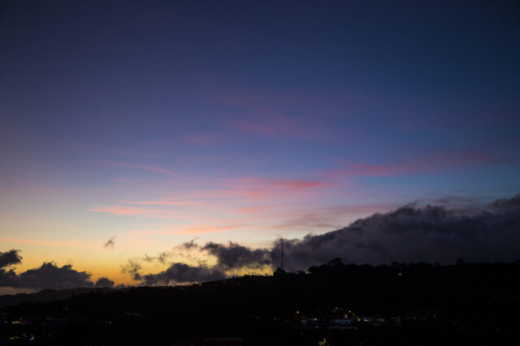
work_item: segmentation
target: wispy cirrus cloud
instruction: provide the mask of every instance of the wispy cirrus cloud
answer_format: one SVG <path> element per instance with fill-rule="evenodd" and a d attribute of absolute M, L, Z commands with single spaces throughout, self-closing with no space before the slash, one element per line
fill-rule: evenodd
<path fill-rule="evenodd" d="M 161 228 L 151 229 L 145 229 L 129 233 L 126 235 L 163 235 L 176 234 L 180 235 L 183 234 L 185 235 L 190 234 L 194 235 L 196 234 L 213 233 L 230 231 L 237 230 L 247 225 L 243 224 L 232 224 L 222 225 L 200 224 L 180 224 L 182 225 L 169 226 L 165 226 Z"/>
<path fill-rule="evenodd" d="M 182 216 L 175 211 L 171 210 L 163 209 L 151 209 L 139 208 L 117 205 L 108 205 L 104 206 L 95 206 L 86 210 L 92 212 L 97 212 L 108 213 L 121 216 L 136 216 L 144 218 L 159 218 L 163 219 L 178 218 L 186 218 L 186 216 Z"/>
<path fill-rule="evenodd" d="M 180 229 L 175 233 L 180 234 L 194 234 L 209 233 L 222 232 L 227 231 L 236 230 L 242 227 L 244 227 L 244 225 L 236 225 L 216 226 L 201 225 L 199 226 L 195 226 L 183 228 Z"/>
<path fill-rule="evenodd" d="M 272 229 L 300 229 L 304 228 L 313 230 L 320 229 L 332 229 L 345 226 L 349 222 L 353 221 L 355 218 L 368 216 L 377 212 L 386 212 L 396 207 L 400 203 L 394 203 L 362 204 L 352 205 L 340 205 L 327 207 L 301 208 L 287 211 L 278 215 L 283 221 L 275 225 L 266 227 Z"/>
<path fill-rule="evenodd" d="M 274 179 L 254 177 L 243 177 L 245 178 L 227 179 L 217 179 L 211 182 L 210 186 L 201 188 L 196 185 L 189 185 L 187 190 L 172 192 L 177 198 L 168 198 L 168 197 L 142 201 L 127 200 L 123 200 L 124 203 L 139 205 L 189 206 L 193 206 L 205 204 L 213 200 L 221 200 L 268 199 L 272 197 L 283 197 L 290 198 L 299 195 L 319 193 L 330 185 L 319 180 L 307 179 Z"/>
<path fill-rule="evenodd" d="M 193 134 L 186 137 L 186 142 L 190 144 L 199 145 L 207 145 L 211 146 L 224 145 L 232 144 L 234 142 L 228 138 L 226 138 L 212 134 L 198 133 L 200 134 Z"/>
<path fill-rule="evenodd" d="M 300 206 L 300 204 L 292 203 L 288 203 L 280 204 L 276 203 L 274 204 L 252 205 L 236 208 L 235 211 L 240 214 L 271 214 L 271 215 L 282 210 L 286 210 L 286 209 Z"/>
<path fill-rule="evenodd" d="M 338 111 L 332 107 L 331 95 L 298 94 L 283 92 L 276 92 L 261 90 L 231 91 L 214 96 L 213 102 L 245 112 L 248 116 L 231 122 L 232 127 L 240 133 L 289 139 L 294 139 L 304 141 L 333 143 L 342 142 L 345 136 L 338 136 L 332 129 L 323 127 L 323 118 Z M 333 98 L 337 101 L 345 98 Z M 293 117 L 296 113 L 299 117 Z"/>
<path fill-rule="evenodd" d="M 156 205 L 161 206 L 191 206 L 200 204 L 200 203 L 192 201 L 185 201 L 166 199 L 158 199 L 156 200 L 135 201 L 129 200 L 123 200 L 123 204 L 124 203 L 135 205 L 148 205 L 152 206 Z"/>
<path fill-rule="evenodd" d="M 233 187 L 241 189 L 247 189 L 251 187 L 260 187 L 269 189 L 286 190 L 301 190 L 313 188 L 322 187 L 327 185 L 317 180 L 293 179 L 272 179 L 252 177 L 247 177 L 238 179 L 230 180 L 229 181 Z"/>
<path fill-rule="evenodd" d="M 247 134 L 262 135 L 283 138 L 295 139 L 303 141 L 317 142 L 336 143 L 342 140 L 331 132 L 322 128 L 311 120 L 307 119 L 296 119 L 280 116 L 271 116 L 269 117 L 262 117 L 257 119 L 247 120 L 241 120 L 234 123 L 234 128 L 239 132 Z"/>
<path fill-rule="evenodd" d="M 0 242 L 10 243 L 29 244 L 43 245 L 56 246 L 62 246 L 69 247 L 74 245 L 78 245 L 78 243 L 77 242 L 69 241 L 55 241 L 33 240 L 15 238 L 5 237 L 0 237 Z"/>
<path fill-rule="evenodd" d="M 434 172 L 466 166 L 484 164 L 492 164 L 500 162 L 498 158 L 490 154 L 474 152 L 465 152 L 461 153 L 457 153 L 443 154 L 426 157 L 422 157 L 398 163 L 378 164 L 352 163 L 340 161 L 344 168 L 326 172 L 325 175 L 334 176 L 348 176 L 352 177 L 359 176 L 386 176 L 416 174 Z"/>
<path fill-rule="evenodd" d="M 317 180 L 291 179 L 268 179 L 262 178 L 251 177 L 247 178 L 228 180 L 225 184 L 239 196 L 247 197 L 247 199 L 254 200 L 276 198 L 284 200 L 292 198 L 296 196 L 309 195 L 317 194 L 321 188 L 327 187 L 327 184 Z"/>
<path fill-rule="evenodd" d="M 107 160 L 96 160 L 95 163 L 105 165 L 124 167 L 139 169 L 143 170 L 150 171 L 170 176 L 178 177 L 178 174 L 172 171 L 160 167 L 135 163 L 120 162 Z"/>
<path fill-rule="evenodd" d="M 51 141 L 55 144 L 73 149 L 79 149 L 85 151 L 100 153 L 115 156 L 141 157 L 142 158 L 156 158 L 160 155 L 153 153 L 141 152 L 129 150 L 115 150 L 102 147 L 98 145 L 94 145 L 89 143 L 84 143 L 75 141 L 53 140 Z"/>
<path fill-rule="evenodd" d="M 262 123 L 251 121 L 241 121 L 235 124 L 235 128 L 242 132 L 258 134 L 265 135 L 277 135 L 281 133 L 281 129 L 280 129 L 274 124 L 270 124 Z"/>

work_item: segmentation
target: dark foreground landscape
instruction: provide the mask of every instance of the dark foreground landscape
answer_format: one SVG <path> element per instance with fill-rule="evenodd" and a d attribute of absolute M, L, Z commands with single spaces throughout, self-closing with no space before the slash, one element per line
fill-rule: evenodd
<path fill-rule="evenodd" d="M 60 345 L 383 345 L 387 344 L 412 345 L 511 345 L 518 328 L 520 305 L 520 262 L 504 264 L 472 264 L 459 261 L 454 265 L 445 266 L 425 263 L 404 264 L 396 263 L 387 266 L 345 265 L 339 260 L 333 260 L 326 264 L 309 268 L 308 272 L 286 273 L 278 269 L 273 276 L 248 276 L 181 287 L 139 287 L 116 290 L 109 289 L 65 291 L 42 291 L 36 295 L 0 296 L 0 344 Z"/>

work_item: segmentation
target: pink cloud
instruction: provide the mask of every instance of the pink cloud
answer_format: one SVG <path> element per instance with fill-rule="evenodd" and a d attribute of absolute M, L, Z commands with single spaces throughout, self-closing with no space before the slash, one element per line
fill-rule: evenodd
<path fill-rule="evenodd" d="M 124 200 L 123 202 L 128 204 L 141 205 L 152 205 L 177 206 L 187 206 L 196 205 L 200 203 L 194 202 L 184 201 L 172 200 L 168 200 L 164 199 L 166 200 L 158 200 L 140 201 L 136 201 Z"/>
<path fill-rule="evenodd" d="M 165 229 L 145 230 L 134 232 L 128 235 L 140 235 L 163 234 L 193 234 L 210 233 L 230 231 L 238 229 L 246 225 L 235 225 L 213 226 L 206 224 L 189 224 L 187 225 L 178 225 L 178 226 Z"/>
<path fill-rule="evenodd" d="M 184 197 L 195 199 L 231 199 L 235 198 L 240 197 L 240 194 L 236 191 L 232 189 L 228 188 L 216 188 L 214 189 L 201 189 L 197 190 L 187 193 Z"/>
<path fill-rule="evenodd" d="M 298 206 L 298 204 L 290 203 L 280 204 L 258 205 L 253 205 L 245 207 L 241 207 L 234 210 L 240 214 L 263 214 L 267 213 L 274 216 L 277 213 L 288 208 Z"/>
<path fill-rule="evenodd" d="M 244 178 L 232 180 L 229 181 L 234 188 L 248 188 L 253 186 L 260 187 L 270 188 L 275 189 L 305 189 L 325 186 L 325 184 L 319 181 L 314 180 L 292 179 L 270 179 L 262 178 L 251 177 L 247 178 Z"/>
<path fill-rule="evenodd" d="M 247 197 L 247 198 L 255 200 L 260 199 L 273 199 L 282 200 L 304 195 L 315 195 L 319 193 L 318 189 L 329 186 L 319 181 L 312 180 L 284 179 L 245 178 L 244 178 L 227 181 L 226 185 L 234 191 L 239 196 Z"/>
<path fill-rule="evenodd" d="M 326 187 L 333 186 L 316 180 L 294 179 L 268 179 L 264 178 L 250 177 L 251 178 L 229 179 L 225 180 L 217 179 L 210 181 L 206 179 L 200 181 L 198 180 L 188 184 L 175 185 L 177 189 L 169 194 L 175 196 L 175 198 L 168 197 L 141 201 L 133 199 L 126 199 L 122 201 L 129 204 L 155 206 L 203 206 L 208 207 L 211 200 L 215 201 L 218 200 L 222 203 L 233 203 L 246 200 L 255 200 L 259 199 L 266 200 L 272 199 L 280 201 L 296 197 L 311 196 L 326 193 Z M 198 188 L 200 185 L 209 184 L 208 188 Z M 156 191 L 165 195 L 167 191 Z"/>
<path fill-rule="evenodd" d="M 324 187 L 322 186 L 326 185 L 318 181 L 304 180 L 272 180 L 274 181 L 269 181 L 269 185 L 273 188 L 280 189 L 306 189 L 318 187 Z"/>

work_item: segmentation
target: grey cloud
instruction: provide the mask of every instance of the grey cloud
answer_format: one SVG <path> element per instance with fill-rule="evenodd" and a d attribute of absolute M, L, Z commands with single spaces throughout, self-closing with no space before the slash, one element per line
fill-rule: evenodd
<path fill-rule="evenodd" d="M 127 264 L 122 267 L 123 273 L 129 273 L 135 281 L 140 281 L 144 285 L 166 285 L 179 283 L 211 281 L 225 279 L 228 275 L 226 271 L 237 269 L 246 268 L 255 269 L 271 264 L 270 254 L 270 250 L 266 249 L 253 249 L 231 242 L 227 244 L 221 244 L 210 242 L 203 246 L 199 246 L 193 240 L 174 247 L 175 251 L 183 248 L 187 250 L 196 249 L 206 252 L 211 255 L 216 257 L 217 261 L 216 265 L 212 267 L 205 265 L 192 266 L 184 263 L 173 263 L 165 270 L 156 274 L 141 275 L 141 271 L 142 267 L 137 260 L 129 260 Z M 152 257 L 146 256 L 142 259 L 149 261 L 157 259 L 162 263 L 165 263 L 166 258 L 174 254 L 165 252 L 156 257 Z"/>
<path fill-rule="evenodd" d="M 474 206 L 478 205 L 479 199 L 477 198 L 469 197 L 454 195 L 445 195 L 447 196 L 440 197 L 432 200 L 433 203 L 438 204 L 443 206 L 456 207 L 463 207 Z"/>
<path fill-rule="evenodd" d="M 109 288 L 113 288 L 114 286 L 114 281 L 104 277 L 102 277 L 98 279 L 95 284 L 95 287 L 100 288 L 108 287 Z"/>
<path fill-rule="evenodd" d="M 154 257 L 150 256 L 146 254 L 144 256 L 141 260 L 147 262 L 152 262 L 157 261 L 162 264 L 166 264 L 168 258 L 172 256 L 173 254 L 174 253 L 164 251 L 166 252 L 159 253 L 158 256 Z"/>
<path fill-rule="evenodd" d="M 192 240 L 185 242 L 173 247 L 172 251 L 164 251 L 160 253 L 155 257 L 149 256 L 146 253 L 142 259 L 142 260 L 146 262 L 150 262 L 157 261 L 162 264 L 167 264 L 169 258 L 174 256 L 183 257 L 191 257 L 191 255 L 184 253 L 187 251 L 196 250 L 200 249 L 199 245 L 195 243 L 197 238 L 192 239 Z"/>
<path fill-rule="evenodd" d="M 201 249 L 216 257 L 218 266 L 225 270 L 244 268 L 259 268 L 265 265 L 270 265 L 271 263 L 270 252 L 265 249 L 253 249 L 231 242 L 227 245 L 210 242 L 205 245 Z"/>
<path fill-rule="evenodd" d="M 108 248 L 113 249 L 115 245 L 115 238 L 117 237 L 113 237 L 111 238 L 104 244 L 104 248 L 106 249 Z"/>
<path fill-rule="evenodd" d="M 509 212 L 513 212 L 516 210 L 520 209 L 520 194 L 517 194 L 517 195 L 510 199 L 500 199 L 496 201 L 491 204 L 491 208 L 495 211 L 504 212 L 504 211 Z"/>
<path fill-rule="evenodd" d="M 0 287 L 15 287 L 13 284 L 16 282 L 17 278 L 17 274 L 11 269 L 7 271 L 3 269 L 0 269 Z"/>
<path fill-rule="evenodd" d="M 377 213 L 369 217 L 357 220 L 347 227 L 320 235 L 309 235 L 301 240 L 295 239 L 285 241 L 285 265 L 288 270 L 306 269 L 310 266 L 326 262 L 333 258 L 340 257 L 345 262 L 381 264 L 379 263 L 422 261 L 452 263 L 458 258 L 479 262 L 512 261 L 520 259 L 520 198 L 517 196 L 509 200 L 500 200 L 491 205 L 501 213 L 473 209 L 449 210 L 443 207 L 430 206 L 419 208 L 413 204 L 404 206 L 394 211 L 382 214 Z M 275 262 L 280 257 L 280 244 L 275 244 L 271 256 Z"/>
<path fill-rule="evenodd" d="M 219 280 L 226 278 L 225 273 L 220 269 L 216 267 L 210 268 L 202 265 L 198 266 L 192 266 L 182 263 L 172 263 L 168 269 L 157 274 L 149 274 L 143 276 L 143 285 L 167 285 L 179 283 L 186 283 L 201 282 Z"/>
<path fill-rule="evenodd" d="M 151 257 L 146 254 L 145 254 L 143 258 L 143 261 L 148 262 L 152 262 L 158 258 L 154 257 Z"/>
<path fill-rule="evenodd" d="M 64 289 L 82 287 L 92 287 L 91 274 L 83 271 L 77 271 L 70 265 L 65 265 L 60 267 L 51 262 L 44 262 L 41 267 L 28 270 L 18 275 L 13 269 L 6 270 L 0 268 L 0 286 L 7 287 L 41 289 L 47 288 L 56 289 Z M 21 263 L 21 257 L 18 250 L 12 250 L 0 254 L 0 267 L 2 268 Z"/>
<path fill-rule="evenodd" d="M 9 266 L 19 264 L 21 263 L 22 258 L 19 254 L 19 250 L 13 250 L 15 249 L 5 252 L 0 252 L 0 268 L 8 267 Z"/>
<path fill-rule="evenodd" d="M 11 284 L 7 286 L 23 288 L 29 288 L 42 289 L 46 288 L 57 289 L 65 289 L 81 287 L 92 287 L 91 274 L 83 271 L 77 271 L 73 269 L 71 265 L 65 265 L 60 267 L 53 263 L 49 262 L 50 263 L 43 263 L 40 268 L 31 269 L 12 278 Z"/>
<path fill-rule="evenodd" d="M 137 261 L 133 260 L 129 260 L 127 264 L 122 266 L 122 271 L 123 273 L 127 273 L 131 275 L 133 280 L 136 281 L 141 281 L 142 279 L 142 275 L 141 277 L 140 271 L 142 268 L 140 264 Z"/>
<path fill-rule="evenodd" d="M 165 252 L 163 252 L 159 254 L 157 258 L 158 261 L 163 264 L 166 264 L 167 259 L 171 256 L 171 253 Z"/>
<path fill-rule="evenodd" d="M 191 249 L 196 249 L 200 246 L 194 242 L 199 238 L 195 238 L 191 240 L 181 244 L 180 248 Z"/>

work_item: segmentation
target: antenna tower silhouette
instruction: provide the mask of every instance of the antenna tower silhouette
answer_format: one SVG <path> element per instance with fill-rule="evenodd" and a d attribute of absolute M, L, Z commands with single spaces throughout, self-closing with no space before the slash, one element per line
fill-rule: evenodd
<path fill-rule="evenodd" d="M 281 240 L 281 269 L 284 270 L 284 253 L 283 242 L 283 238 L 279 239 Z"/>

